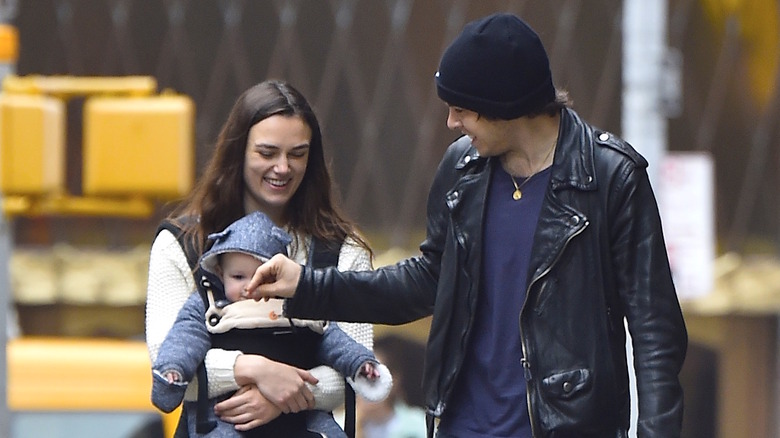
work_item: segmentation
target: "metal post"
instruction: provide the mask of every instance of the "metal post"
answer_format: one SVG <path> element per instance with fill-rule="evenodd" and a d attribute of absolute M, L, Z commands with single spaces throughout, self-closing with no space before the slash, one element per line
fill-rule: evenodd
<path fill-rule="evenodd" d="M 667 0 L 624 0 L 623 9 L 623 56 L 622 137 L 634 146 L 649 162 L 648 174 L 652 185 L 656 181 L 661 162 L 667 148 L 667 125 L 662 106 L 662 88 L 664 59 L 667 55 L 666 44 Z M 631 419 L 629 436 L 633 438 L 637 437 L 638 401 L 636 386 L 636 378 L 633 365 L 633 352 L 630 335 L 626 325 L 627 339 L 626 347 L 629 369 L 631 400 Z"/>
<path fill-rule="evenodd" d="M 8 315 L 11 310 L 9 296 L 11 291 L 10 287 L 9 268 L 11 249 L 11 235 L 9 225 L 3 214 L 0 214 L 0 338 L 3 346 L 0 351 L 0 437 L 8 437 L 10 434 L 10 411 L 7 402 L 7 362 L 6 347 L 8 338 L 10 321 Z"/>
<path fill-rule="evenodd" d="M 2 341 L 2 348 L 0 348 L 0 437 L 10 437 L 10 424 L 11 416 L 7 401 L 7 353 L 6 348 L 9 337 L 9 326 L 16 323 L 15 318 L 8 318 L 12 310 L 10 297 L 11 293 L 9 269 L 12 245 L 11 244 L 12 236 L 9 225 L 2 211 L 0 211 L 0 341 Z M 7 75 L 14 72 L 17 58 L 18 44 L 18 36 L 15 28 L 4 23 L 11 19 L 8 15 L 14 10 L 15 2 L 8 2 L 0 0 L 0 80 Z M 0 201 L 2 201 L 2 194 L 0 194 Z"/>
<path fill-rule="evenodd" d="M 623 12 L 623 60 L 622 127 L 622 137 L 632 144 L 648 160 L 651 183 L 656 180 L 660 163 L 667 148 L 667 123 L 663 102 L 666 97 L 663 93 L 668 50 L 666 44 L 667 0 L 625 0 Z"/>
<path fill-rule="evenodd" d="M 775 345 L 775 375 L 773 405 L 770 410 L 774 412 L 770 417 L 774 423 L 773 426 L 775 432 L 774 436 L 780 437 L 780 317 L 775 314 L 775 328 L 776 332 Z"/>

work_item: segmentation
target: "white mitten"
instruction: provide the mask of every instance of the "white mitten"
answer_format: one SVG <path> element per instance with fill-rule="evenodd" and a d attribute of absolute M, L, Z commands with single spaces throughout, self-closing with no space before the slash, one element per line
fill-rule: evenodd
<path fill-rule="evenodd" d="M 375 364 L 376 368 L 379 373 L 379 377 L 374 380 L 370 380 L 359 374 L 354 378 L 347 378 L 348 381 L 358 395 L 371 402 L 378 402 L 384 400 L 389 394 L 393 384 L 392 376 L 388 368 L 382 364 Z"/>

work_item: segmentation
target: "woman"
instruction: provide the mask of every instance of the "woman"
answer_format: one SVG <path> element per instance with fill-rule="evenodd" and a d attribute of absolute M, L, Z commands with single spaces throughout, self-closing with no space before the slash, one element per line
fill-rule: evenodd
<path fill-rule="evenodd" d="M 237 99 L 219 135 L 214 153 L 194 191 L 168 219 L 182 230 L 185 248 L 169 229 L 161 229 L 153 243 L 150 256 L 146 318 L 146 338 L 152 361 L 184 302 L 196 287 L 186 253 L 190 251 L 198 255 L 205 250 L 206 236 L 223 229 L 239 218 L 253 211 L 261 211 L 294 236 L 288 252 L 293 259 L 302 264 L 309 263 L 313 241 L 337 254 L 339 270 L 371 270 L 372 251 L 351 222 L 345 219 L 333 201 L 330 176 L 325 160 L 319 123 L 306 99 L 289 84 L 279 81 L 265 81 L 250 88 Z M 343 379 L 333 370 L 313 375 L 309 372 L 257 356 L 212 348 L 206 357 L 209 397 L 238 389 L 235 395 L 216 406 L 217 414 L 225 421 L 235 424 L 238 430 L 248 430 L 268 422 L 281 414 L 314 408 L 331 411 L 343 401 Z M 354 339 L 370 348 L 373 340 L 372 326 L 367 324 L 341 324 L 342 328 Z M 313 395 L 304 382 L 318 383 Z M 194 388 L 188 388 L 189 398 L 194 398 Z"/>

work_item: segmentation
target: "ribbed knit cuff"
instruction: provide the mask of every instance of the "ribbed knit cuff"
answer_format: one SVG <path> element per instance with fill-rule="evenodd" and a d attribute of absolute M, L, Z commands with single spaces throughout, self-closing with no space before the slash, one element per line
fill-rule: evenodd
<path fill-rule="evenodd" d="M 326 411 L 332 411 L 341 405 L 344 401 L 344 378 L 331 368 L 324 366 L 319 366 L 308 371 L 319 380 L 318 385 L 311 385 L 307 383 L 307 385 L 314 395 L 315 401 L 315 409 Z"/>

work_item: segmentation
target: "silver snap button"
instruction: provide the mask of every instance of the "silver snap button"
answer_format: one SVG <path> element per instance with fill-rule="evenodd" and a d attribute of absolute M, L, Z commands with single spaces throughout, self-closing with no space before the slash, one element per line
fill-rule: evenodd
<path fill-rule="evenodd" d="M 563 383 L 563 391 L 567 393 L 571 392 L 573 388 L 573 385 L 569 382 L 568 381 Z"/>
<path fill-rule="evenodd" d="M 607 133 L 603 133 L 599 135 L 599 139 L 602 141 L 607 141 L 609 138 L 609 134 Z"/>

